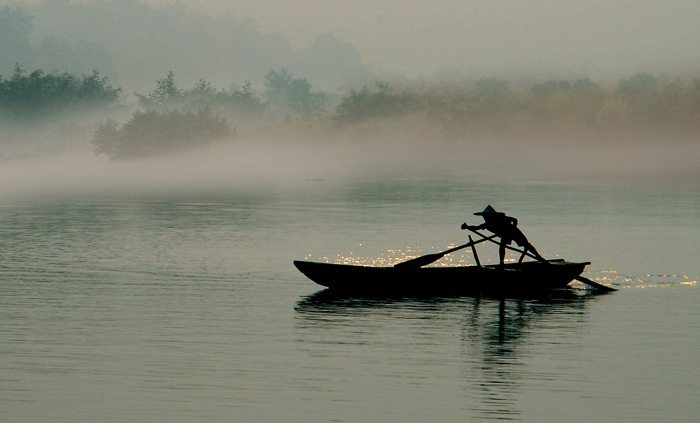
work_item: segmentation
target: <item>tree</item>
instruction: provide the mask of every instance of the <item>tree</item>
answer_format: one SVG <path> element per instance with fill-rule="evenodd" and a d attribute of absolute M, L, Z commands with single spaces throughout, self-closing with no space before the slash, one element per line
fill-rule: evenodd
<path fill-rule="evenodd" d="M 178 101 L 182 99 L 184 93 L 178 89 L 174 79 L 174 73 L 170 70 L 165 78 L 157 80 L 155 89 L 149 93 L 144 95 L 135 93 L 141 105 L 147 108 L 160 107 L 175 106 Z"/>
<path fill-rule="evenodd" d="M 81 83 L 77 88 L 77 95 L 83 102 L 101 104 L 112 104 L 117 102 L 121 92 L 121 88 L 114 88 L 110 85 L 107 77 L 100 77 L 98 70 L 93 70 L 93 72 L 90 76 L 83 75 Z"/>
<path fill-rule="evenodd" d="M 508 93 L 509 87 L 508 81 L 494 77 L 476 80 L 472 92 L 475 96 L 483 98 L 499 98 L 503 97 Z"/>
<path fill-rule="evenodd" d="M 657 79 L 653 76 L 647 73 L 637 73 L 637 74 L 621 80 L 618 85 L 617 92 L 624 96 L 632 97 L 651 94 L 653 93 L 657 86 Z"/>
<path fill-rule="evenodd" d="M 28 74 L 21 65 L 17 64 L 11 79 L 6 80 L 0 77 L 0 115 L 20 120 L 25 119 L 29 120 L 67 114 L 88 108 L 98 108 L 112 105 L 118 101 L 122 89 L 112 87 L 107 78 L 101 78 L 98 71 L 94 70 L 92 74 L 79 76 L 65 72 L 60 74 L 56 73 L 46 73 L 41 69 L 35 70 Z"/>
<path fill-rule="evenodd" d="M 336 120 L 346 123 L 354 123 L 363 121 L 374 118 L 391 118 L 400 116 L 405 112 L 407 102 L 407 95 L 400 96 L 393 93 L 389 84 L 385 82 L 377 81 L 376 86 L 377 90 L 372 93 L 366 85 L 359 91 L 352 89 L 345 95 L 336 109 Z"/>
<path fill-rule="evenodd" d="M 185 97 L 190 97 L 209 98 L 214 97 L 217 93 L 217 89 L 213 88 L 211 84 L 207 81 L 203 79 L 200 79 L 193 88 L 184 91 L 182 94 Z"/>
<path fill-rule="evenodd" d="M 618 85 L 616 92 L 629 107 L 631 116 L 636 118 L 641 124 L 649 124 L 649 118 L 656 118 L 667 108 L 662 104 L 659 81 L 653 76 L 647 73 L 637 73 L 637 74 L 621 80 Z"/>
<path fill-rule="evenodd" d="M 509 92 L 509 86 L 508 81 L 494 77 L 480 79 L 475 81 L 471 94 L 474 101 L 474 109 L 473 114 L 481 119 L 492 119 L 504 113 L 507 113 L 510 106 L 508 94 Z"/>
<path fill-rule="evenodd" d="M 241 88 L 232 87 L 230 93 L 228 93 L 227 102 L 234 111 L 240 114 L 245 118 L 258 120 L 263 118 L 267 109 L 267 104 L 263 102 L 260 98 L 256 96 L 252 89 L 252 83 L 248 80 L 246 80 Z"/>
<path fill-rule="evenodd" d="M 586 93 L 590 93 L 595 91 L 599 89 L 599 85 L 593 82 L 587 78 L 579 79 L 575 81 L 572 88 L 578 92 Z"/>
<path fill-rule="evenodd" d="M 253 93 L 251 81 L 246 81 L 240 89 L 232 87 L 230 91 L 216 89 L 206 79 L 201 79 L 190 89 L 179 89 L 175 82 L 173 72 L 169 72 L 165 78 L 157 80 L 155 89 L 147 94 L 136 94 L 141 105 L 147 109 L 164 110 L 180 109 L 186 111 L 194 111 L 207 108 L 214 110 L 219 114 L 236 119 L 241 118 L 251 121 L 262 120 L 266 110 L 266 105 Z"/>
<path fill-rule="evenodd" d="M 552 95 L 559 92 L 565 92 L 571 89 L 571 86 L 568 81 L 564 80 L 551 80 L 543 83 L 536 84 L 530 91 L 534 94 L 540 97 L 544 97 Z"/>
<path fill-rule="evenodd" d="M 92 142 L 95 147 L 95 155 L 105 154 L 109 157 L 115 156 L 119 147 L 124 143 L 121 138 L 122 134 L 119 130 L 118 124 L 115 120 L 109 119 L 107 122 L 100 124 L 93 138 Z"/>
<path fill-rule="evenodd" d="M 318 92 L 312 90 L 312 85 L 308 82 L 306 78 L 301 79 L 293 79 L 290 84 L 289 89 L 289 106 L 292 111 L 303 118 L 307 118 L 323 113 L 323 106 L 327 100 L 327 94 Z"/>
<path fill-rule="evenodd" d="M 159 112 L 152 110 L 135 112 L 130 120 L 120 128 L 115 121 L 109 120 L 98 127 L 92 140 L 96 155 L 104 154 L 113 159 L 127 159 L 160 155 L 176 151 L 192 149 L 208 145 L 217 139 L 231 135 L 231 129 L 225 120 L 213 114 L 210 109 L 206 108 L 195 112 L 181 112 L 176 110 Z"/>
<path fill-rule="evenodd" d="M 264 84 L 266 88 L 266 96 L 269 103 L 275 107 L 283 107 L 288 104 L 289 90 L 293 76 L 287 69 L 280 69 L 279 71 L 271 70 L 264 76 Z"/>
<path fill-rule="evenodd" d="M 292 73 L 285 69 L 280 69 L 279 71 L 271 70 L 264 76 L 268 103 L 280 113 L 295 115 L 304 118 L 308 118 L 322 113 L 328 98 L 327 94 L 313 90 L 313 88 L 306 78 L 294 78 Z"/>

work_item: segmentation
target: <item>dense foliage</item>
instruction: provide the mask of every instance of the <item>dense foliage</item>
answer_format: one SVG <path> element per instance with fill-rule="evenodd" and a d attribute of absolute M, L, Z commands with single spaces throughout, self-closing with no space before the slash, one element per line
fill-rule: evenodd
<path fill-rule="evenodd" d="M 172 109 L 176 108 L 190 111 L 209 108 L 218 114 L 240 122 L 249 123 L 259 123 L 264 120 L 267 106 L 253 91 L 251 81 L 245 81 L 242 87 L 229 90 L 220 90 L 213 87 L 210 83 L 203 79 L 190 89 L 179 89 L 175 81 L 174 74 L 171 70 L 164 78 L 156 80 L 156 87 L 150 92 L 146 94 L 136 93 L 140 105 L 145 108 L 159 110 Z"/>
<path fill-rule="evenodd" d="M 331 96 L 315 90 L 306 78 L 297 78 L 285 69 L 269 71 L 264 77 L 265 91 L 260 95 L 254 91 L 251 82 L 219 90 L 203 79 L 190 88 L 178 88 L 173 71 L 157 81 L 153 90 L 145 94 L 136 94 L 139 109 L 122 128 L 114 119 L 100 125 L 93 140 L 96 152 L 116 159 L 149 156 L 203 145 L 232 133 L 228 121 L 240 128 L 258 127 L 279 122 L 302 123 L 299 127 L 312 128 L 308 123 L 324 121 L 326 130 L 343 130 L 359 124 L 363 131 L 376 127 L 409 131 L 427 123 L 432 130 L 453 139 L 469 139 L 508 136 L 526 140 L 541 136 L 571 139 L 576 134 L 588 137 L 659 134 L 684 137 L 696 136 L 700 128 L 700 78 L 660 78 L 643 72 L 621 79 L 615 84 L 599 84 L 587 79 L 570 80 L 560 79 L 528 84 L 521 82 L 515 84 L 500 78 L 442 81 L 417 81 L 377 82 L 374 87 L 350 88 L 338 100 L 333 113 L 323 108 Z M 90 75 L 58 74 L 35 70 L 29 74 L 18 64 L 11 79 L 0 78 L 0 119 L 32 123 L 89 109 L 107 111 L 120 100 L 121 89 L 112 87 L 108 80 L 95 71 Z"/>
<path fill-rule="evenodd" d="M 21 66 L 17 65 L 11 78 L 5 79 L 0 75 L 0 117 L 23 120 L 28 119 L 42 118 L 48 116 L 64 114 L 81 110 L 99 108 L 115 104 L 119 99 L 121 88 L 112 88 L 107 78 L 101 78 L 97 70 L 90 75 L 77 76 L 66 72 L 61 74 L 50 73 L 46 74 L 43 70 L 36 70 L 28 74 Z"/>
<path fill-rule="evenodd" d="M 700 79 L 657 78 L 647 73 L 639 73 L 620 80 L 616 86 L 604 87 L 588 79 L 568 80 L 551 80 L 530 85 L 511 86 L 508 81 L 496 78 L 490 78 L 467 82 L 407 83 L 398 91 L 381 82 L 374 90 L 364 86 L 361 90 L 350 89 L 336 108 L 335 119 L 342 124 L 355 124 L 363 122 L 411 117 L 412 121 L 424 119 L 457 136 L 490 134 L 495 135 L 507 133 L 529 135 L 548 132 L 575 131 L 590 134 L 592 130 L 601 133 L 614 133 L 621 130 L 642 132 L 653 129 L 685 136 L 700 131 Z"/>
<path fill-rule="evenodd" d="M 99 125 L 93 140 L 96 154 L 104 154 L 113 159 L 124 159 L 142 157 L 148 157 L 176 151 L 186 150 L 208 145 L 216 140 L 231 135 L 231 129 L 225 120 L 213 114 L 209 108 L 196 111 L 181 112 L 176 110 L 167 110 L 160 112 L 152 110 L 135 112 L 130 120 L 121 127 L 113 119 Z"/>
<path fill-rule="evenodd" d="M 276 71 L 271 69 L 264 77 L 266 89 L 266 96 L 270 104 L 277 113 L 289 117 L 294 117 L 309 118 L 320 115 L 324 113 L 324 105 L 328 99 L 328 95 L 318 91 L 314 91 L 312 85 L 308 82 L 306 78 L 294 78 L 294 75 L 286 69 L 280 69 Z"/>
<path fill-rule="evenodd" d="M 359 91 L 351 88 L 346 96 L 343 97 L 340 103 L 336 108 L 336 114 L 335 119 L 340 122 L 347 123 L 356 123 L 370 119 L 398 117 L 416 108 L 416 99 L 412 98 L 413 96 L 407 92 L 401 95 L 394 94 L 388 83 L 382 82 L 376 82 L 377 90 L 372 93 L 366 85 Z"/>

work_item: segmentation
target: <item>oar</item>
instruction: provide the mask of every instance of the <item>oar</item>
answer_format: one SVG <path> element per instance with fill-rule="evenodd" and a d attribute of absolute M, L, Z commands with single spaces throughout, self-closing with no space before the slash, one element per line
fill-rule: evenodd
<path fill-rule="evenodd" d="M 607 286 L 600 284 L 580 275 L 579 275 L 574 278 L 575 279 L 583 283 L 593 287 L 601 291 L 606 292 L 617 291 L 617 289 Z"/>
<path fill-rule="evenodd" d="M 601 284 L 580 275 L 573 278 L 581 282 L 597 289 L 601 291 L 616 291 L 617 289 L 607 286 Z M 500 245 L 500 242 L 494 241 L 493 236 L 487 237 L 475 230 L 467 228 L 472 232 L 478 235 L 483 239 L 479 241 L 483 241 L 487 240 L 495 244 Z M 526 252 L 526 255 L 539 261 L 549 264 L 549 262 L 545 260 L 544 261 L 539 258 L 532 253 Z M 522 254 L 524 251 L 507 245 L 505 247 L 510 250 L 518 252 Z"/>
<path fill-rule="evenodd" d="M 430 264 L 440 259 L 446 255 L 464 248 L 478 244 L 482 242 L 489 241 L 496 237 L 496 235 L 487 237 L 480 234 L 483 239 L 476 241 L 471 241 L 468 243 L 452 248 L 442 252 L 430 254 L 411 259 L 397 264 L 393 267 L 402 268 L 419 268 Z"/>

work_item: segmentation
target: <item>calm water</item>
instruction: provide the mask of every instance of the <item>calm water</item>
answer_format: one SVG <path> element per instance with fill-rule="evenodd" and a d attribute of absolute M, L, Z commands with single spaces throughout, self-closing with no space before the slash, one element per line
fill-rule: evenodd
<path fill-rule="evenodd" d="M 694 283 L 700 274 L 697 240 L 700 236 L 700 185 L 689 183 L 560 182 L 473 174 L 444 178 L 388 179 L 381 182 L 307 181 L 290 190 L 149 196 L 133 195 L 4 200 L 0 213 L 0 422 L 462 422 L 498 419 L 531 422 L 591 421 L 620 422 L 690 422 L 700 418 L 700 366 L 700 288 Z M 522 228 L 544 256 L 592 261 L 586 276 L 621 289 L 609 295 L 591 295 L 584 290 L 538 299 L 449 298 L 409 299 L 334 298 L 293 269 L 293 259 L 366 262 L 395 261 L 406 255 L 434 252 L 464 241 L 461 222 L 479 223 L 473 214 L 488 203 L 518 217 Z M 481 261 L 497 260 L 496 248 L 480 247 Z M 467 254 L 454 257 L 453 262 L 470 262 Z"/>

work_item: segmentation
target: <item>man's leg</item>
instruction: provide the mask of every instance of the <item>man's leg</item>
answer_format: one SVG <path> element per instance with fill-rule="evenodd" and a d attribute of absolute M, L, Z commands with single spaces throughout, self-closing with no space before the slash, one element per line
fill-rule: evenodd
<path fill-rule="evenodd" d="M 509 243 L 504 239 L 502 238 L 500 243 L 499 250 L 500 265 L 504 265 L 504 261 L 505 255 L 506 245 Z"/>
<path fill-rule="evenodd" d="M 528 250 L 528 246 L 526 245 L 524 248 L 522 253 L 519 259 L 518 263 L 522 263 L 526 254 Z"/>
<path fill-rule="evenodd" d="M 533 245 L 529 244 L 528 243 L 525 247 L 522 259 L 527 251 L 529 250 L 530 251 L 535 255 L 538 260 L 543 262 L 547 262 L 547 260 L 540 255 Z"/>

